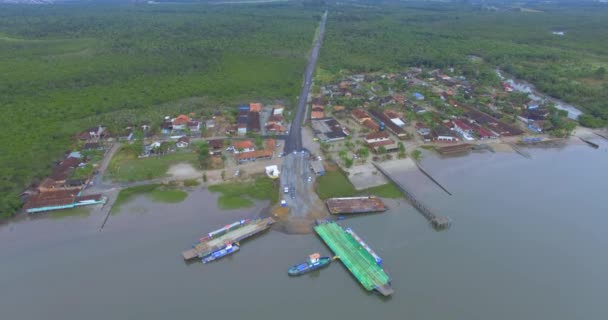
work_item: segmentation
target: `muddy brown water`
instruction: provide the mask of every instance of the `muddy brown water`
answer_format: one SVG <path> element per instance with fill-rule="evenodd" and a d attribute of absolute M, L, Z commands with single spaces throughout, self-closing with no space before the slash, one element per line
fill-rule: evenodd
<path fill-rule="evenodd" d="M 416 186 L 417 196 L 441 213 L 452 217 L 454 224 L 449 231 L 437 232 L 405 201 L 388 200 L 390 210 L 384 213 L 351 218 L 340 222 L 351 227 L 380 255 L 393 278 L 395 293 L 389 300 L 364 291 L 340 263 L 315 273 L 296 278 L 287 277 L 287 269 L 313 252 L 330 253 L 315 234 L 291 235 L 272 230 L 244 243 L 238 253 L 211 264 L 185 264 L 179 254 L 204 233 L 243 217 L 254 217 L 264 210 L 266 202 L 245 210 L 223 211 L 216 208 L 216 195 L 201 189 L 192 192 L 184 202 L 177 204 L 158 204 L 142 196 L 125 205 L 119 214 L 111 217 L 103 231 L 99 233 L 96 219 L 78 217 L 25 221 L 0 227 L 0 282 L 2 319 L 166 319 L 186 317 L 240 319 L 307 319 L 321 315 L 325 319 L 528 319 L 606 319 L 605 290 L 608 286 L 608 240 L 605 198 L 608 184 L 608 146 L 604 142 L 598 151 L 585 146 L 531 150 L 532 160 L 513 153 L 476 153 L 463 157 L 441 159 L 426 155 L 423 165 L 454 194 L 449 197 L 430 182 L 413 178 L 407 172 L 395 173 L 397 178 Z"/>

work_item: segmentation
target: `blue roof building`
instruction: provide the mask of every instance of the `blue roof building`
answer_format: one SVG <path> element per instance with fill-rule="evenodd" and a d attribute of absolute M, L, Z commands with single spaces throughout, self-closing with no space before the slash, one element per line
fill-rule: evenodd
<path fill-rule="evenodd" d="M 413 97 L 417 100 L 424 100 L 424 96 L 420 93 L 416 92 L 413 95 Z"/>

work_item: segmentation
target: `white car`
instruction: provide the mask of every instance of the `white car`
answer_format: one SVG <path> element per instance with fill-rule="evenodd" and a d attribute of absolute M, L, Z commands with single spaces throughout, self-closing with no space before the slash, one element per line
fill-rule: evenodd
<path fill-rule="evenodd" d="M 234 176 L 239 176 L 240 174 L 240 170 L 237 170 L 234 174 Z"/>
<path fill-rule="evenodd" d="M 284 187 L 284 193 L 287 193 L 285 194 L 289 193 L 289 187 Z"/>
<path fill-rule="evenodd" d="M 310 175 L 308 178 L 308 182 L 312 182 L 312 178 Z"/>

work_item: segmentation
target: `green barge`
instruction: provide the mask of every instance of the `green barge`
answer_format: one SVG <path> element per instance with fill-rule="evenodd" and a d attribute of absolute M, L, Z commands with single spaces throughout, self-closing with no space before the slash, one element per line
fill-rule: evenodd
<path fill-rule="evenodd" d="M 317 225 L 313 229 L 366 290 L 370 291 L 375 290 L 384 296 L 388 296 L 392 294 L 391 279 L 382 266 L 382 260 L 350 229 L 345 230 L 341 226 L 334 222 L 324 221 L 317 221 Z"/>

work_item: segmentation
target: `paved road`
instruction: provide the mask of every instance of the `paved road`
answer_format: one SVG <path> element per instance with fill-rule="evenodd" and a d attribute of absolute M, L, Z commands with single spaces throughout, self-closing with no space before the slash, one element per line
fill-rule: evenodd
<path fill-rule="evenodd" d="M 323 15 L 318 34 L 315 40 L 313 48 L 305 74 L 304 84 L 299 98 L 295 118 L 291 125 L 289 135 L 286 142 L 285 148 L 285 152 L 289 153 L 293 151 L 300 151 L 303 149 L 301 128 L 305 115 L 306 106 L 310 90 L 312 83 L 312 79 L 323 38 L 327 16 L 327 10 Z"/>

